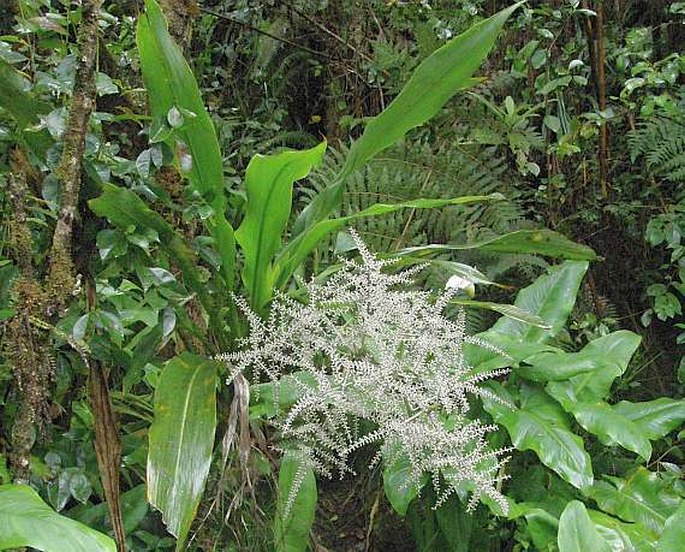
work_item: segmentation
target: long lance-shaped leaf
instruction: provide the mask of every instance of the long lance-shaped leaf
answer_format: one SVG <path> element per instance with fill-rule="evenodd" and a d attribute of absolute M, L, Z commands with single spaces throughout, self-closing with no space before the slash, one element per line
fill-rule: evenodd
<path fill-rule="evenodd" d="M 273 283 L 272 259 L 280 248 L 282 236 L 285 230 L 291 211 L 293 183 L 307 176 L 312 168 L 321 162 L 327 144 L 324 142 L 314 148 L 303 151 L 287 151 L 268 156 L 258 155 L 252 158 L 247 168 L 245 179 L 247 201 L 244 219 L 237 231 L 235 237 L 245 256 L 242 278 L 249 295 L 252 307 L 258 312 L 271 298 Z"/>
<path fill-rule="evenodd" d="M 496 312 L 514 320 L 522 322 L 543 329 L 551 329 L 550 325 L 537 315 L 532 314 L 513 305 L 482 301 L 464 300 L 453 300 L 452 303 L 468 307 L 479 308 Z"/>
<path fill-rule="evenodd" d="M 294 229 L 296 235 L 328 216 L 340 202 L 346 178 L 377 154 L 400 140 L 408 131 L 425 123 L 438 113 L 442 106 L 460 90 L 472 84 L 472 75 L 479 67 L 490 51 L 500 30 L 510 15 L 520 6 L 519 2 L 472 27 L 435 51 L 418 66 L 400 93 L 383 112 L 371 120 L 367 125 L 362 136 L 353 144 L 344 166 L 336 182 L 319 194 L 299 216 Z"/>
<path fill-rule="evenodd" d="M 521 230 L 469 244 L 436 244 L 407 248 L 401 251 L 400 254 L 423 255 L 438 254 L 448 251 L 476 249 L 499 253 L 534 254 L 569 260 L 590 261 L 597 259 L 597 255 L 591 248 L 574 242 L 556 232 L 546 229 L 537 230 Z"/>
<path fill-rule="evenodd" d="M 428 209 L 437 208 L 449 205 L 461 205 L 489 201 L 501 200 L 503 196 L 497 193 L 483 196 L 465 196 L 449 199 L 428 199 L 422 198 L 394 204 L 375 204 L 359 212 L 339 218 L 323 220 L 315 224 L 305 232 L 292 239 L 281 251 L 274 266 L 274 280 L 276 287 L 283 287 L 300 264 L 322 239 L 331 233 L 352 221 L 359 218 L 377 216 L 408 208 L 415 209 Z"/>
<path fill-rule="evenodd" d="M 308 549 L 310 531 L 314 521 L 317 498 L 316 480 L 312 469 L 296 452 L 289 452 L 283 457 L 279 471 L 278 490 L 278 499 L 274 530 L 275 540 L 275 551 L 280 552 L 303 552 Z"/>
<path fill-rule="evenodd" d="M 148 498 L 150 503 L 162 512 L 163 519 L 170 533 L 177 537 L 177 551 L 182 549 L 202 495 L 211 462 L 216 420 L 216 383 L 217 365 L 212 360 L 185 353 L 168 361 L 162 372 L 156 389 L 154 403 L 155 417 L 149 431 L 149 451 L 147 465 Z"/>
<path fill-rule="evenodd" d="M 184 280 L 190 289 L 197 294 L 204 307 L 209 309 L 209 299 L 196 266 L 196 256 L 183 239 L 163 217 L 152 210 L 132 191 L 109 184 L 104 184 L 102 195 L 89 201 L 89 208 L 99 216 L 104 217 L 113 225 L 123 230 L 134 226 L 140 229 L 154 228 L 160 238 L 161 246 L 182 271 Z"/>
<path fill-rule="evenodd" d="M 138 21 L 137 40 L 143 77 L 150 99 L 151 110 L 155 120 L 165 120 L 172 107 L 193 113 L 195 117 L 187 117 L 183 126 L 177 130 L 186 146 L 192 162 L 189 175 L 191 185 L 213 209 L 213 213 L 205 222 L 216 244 L 222 263 L 222 272 L 229 288 L 233 286 L 235 263 L 235 246 L 233 230 L 225 217 L 225 202 L 222 158 L 214 126 L 204 106 L 196 80 L 180 49 L 169 34 L 166 21 L 158 4 L 153 0 L 145 0 L 146 10 Z"/>
<path fill-rule="evenodd" d="M 116 545 L 111 538 L 67 517 L 58 514 L 49 507 L 29 485 L 0 485 L 0 550 L 28 547 L 46 552 L 116 552 Z"/>

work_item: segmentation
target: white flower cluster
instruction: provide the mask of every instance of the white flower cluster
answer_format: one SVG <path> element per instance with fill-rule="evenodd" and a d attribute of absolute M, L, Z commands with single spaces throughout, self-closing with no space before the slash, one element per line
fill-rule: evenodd
<path fill-rule="evenodd" d="M 354 234 L 363 263 L 343 260 L 344 267 L 322 284 L 306 283 L 309 300 L 305 305 L 279 294 L 274 300 L 269 321 L 262 321 L 239 299 L 240 306 L 248 318 L 251 330 L 242 351 L 224 355 L 234 375 L 248 370 L 256 382 L 267 378 L 274 384 L 274 397 L 278 399 L 278 383 L 284 374 L 302 373 L 294 380 L 300 388 L 299 400 L 275 420 L 286 446 L 298 448 L 315 472 L 329 477 L 335 472 L 351 472 L 348 461 L 351 453 L 366 445 L 379 445 L 372 466 L 381 460 L 389 467 L 408 466 L 407 485 L 419 489 L 429 474 L 438 496 L 437 507 L 453 493 L 472 492 L 468 508 L 474 508 L 482 497 L 490 497 L 506 512 L 507 502 L 497 489 L 504 450 L 491 450 L 486 443 L 486 434 L 495 428 L 470 417 L 468 396 L 488 393 L 477 384 L 502 372 L 474 373 L 465 360 L 462 348 L 465 343 L 493 348 L 465 333 L 465 316 L 462 310 L 454 321 L 445 317 L 442 312 L 458 290 L 449 288 L 436 298 L 429 293 L 407 289 L 419 267 L 395 273 L 382 272 L 391 261 L 380 260 L 370 253 L 361 240 Z"/>

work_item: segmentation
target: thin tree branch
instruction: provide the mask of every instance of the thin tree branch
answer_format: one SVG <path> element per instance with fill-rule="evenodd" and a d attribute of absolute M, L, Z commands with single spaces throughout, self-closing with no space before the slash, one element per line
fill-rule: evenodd
<path fill-rule="evenodd" d="M 198 8 L 201 12 L 246 28 L 277 41 L 291 46 L 309 53 L 315 56 L 329 60 L 333 60 L 333 58 L 327 54 L 317 51 L 284 38 L 275 35 L 246 23 L 217 12 L 198 6 Z"/>
<path fill-rule="evenodd" d="M 49 258 L 48 286 L 56 308 L 62 308 L 74 286 L 75 281 L 71 251 L 73 232 L 73 223 L 76 215 L 81 184 L 81 176 L 89 118 L 95 106 L 96 96 L 96 69 L 98 34 L 98 15 L 103 0 L 83 0 L 82 20 L 78 36 L 78 57 L 72 99 L 63 144 L 63 152 L 57 172 L 57 176 L 60 182 L 59 201 L 59 211 Z"/>

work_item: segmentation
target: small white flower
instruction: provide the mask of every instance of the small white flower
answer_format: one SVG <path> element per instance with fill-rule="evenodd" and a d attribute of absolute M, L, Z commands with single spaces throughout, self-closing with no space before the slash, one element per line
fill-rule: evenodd
<path fill-rule="evenodd" d="M 419 488 L 429 473 L 438 497 L 437 507 L 455 492 L 472 491 L 470 509 L 484 496 L 496 501 L 506 512 L 508 503 L 498 489 L 503 451 L 490 449 L 484 437 L 495 428 L 470 415 L 469 396 L 491 395 L 478 384 L 503 372 L 474 373 L 463 355 L 464 343 L 495 349 L 466 333 L 466 322 L 463 310 L 454 320 L 443 316 L 443 310 L 458 290 L 473 290 L 473 282 L 453 275 L 444 292 L 436 297 L 427 292 L 408 290 L 412 277 L 422 266 L 391 274 L 382 271 L 394 261 L 380 260 L 370 253 L 358 236 L 352 232 L 363 262 L 343 260 L 343 268 L 322 284 L 313 281 L 305 285 L 310 301 L 303 305 L 281 294 L 275 297 L 268 321 L 261 321 L 242 300 L 236 301 L 250 323 L 250 336 L 244 340 L 244 351 L 225 354 L 233 375 L 248 370 L 256 381 L 264 377 L 272 382 L 274 400 L 279 400 L 279 382 L 285 374 L 300 373 L 292 382 L 299 387 L 299 400 L 273 421 L 281 433 L 281 449 L 294 448 L 307 458 L 308 465 L 321 475 L 350 472 L 348 457 L 363 446 L 377 446 L 378 452 L 371 464 L 382 459 L 386 466 L 409 462 L 407 485 Z"/>

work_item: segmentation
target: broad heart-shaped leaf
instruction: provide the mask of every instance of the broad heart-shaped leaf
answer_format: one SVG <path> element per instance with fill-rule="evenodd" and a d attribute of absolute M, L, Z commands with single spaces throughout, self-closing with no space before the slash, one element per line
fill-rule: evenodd
<path fill-rule="evenodd" d="M 610 548 L 607 542 L 601 537 L 594 524 L 593 524 L 583 503 L 574 500 L 568 503 L 561 515 L 559 522 L 557 541 L 560 552 L 610 552 Z"/>
<path fill-rule="evenodd" d="M 279 472 L 277 509 L 275 523 L 275 551 L 280 552 L 303 552 L 308 549 L 309 535 L 314 519 L 317 500 L 317 490 L 316 481 L 313 471 L 296 452 L 288 452 L 282 459 Z M 288 502 L 292 492 L 297 494 L 291 504 L 290 510 L 286 511 Z"/>
<path fill-rule="evenodd" d="M 190 289 L 197 294 L 203 304 L 207 309 L 209 300 L 196 265 L 197 261 L 194 253 L 175 229 L 160 215 L 152 210 L 133 191 L 110 184 L 104 184 L 102 195 L 89 201 L 89 206 L 92 211 L 99 216 L 104 217 L 113 225 L 126 232 L 132 225 L 140 230 L 149 229 L 155 230 L 159 236 L 161 246 L 167 253 L 172 261 L 178 265 L 182 272 L 184 280 Z"/>
<path fill-rule="evenodd" d="M 225 217 L 226 200 L 224 195 L 223 162 L 214 126 L 204 106 L 196 80 L 180 49 L 169 34 L 163 12 L 154 0 L 145 0 L 146 11 L 139 18 L 136 38 L 139 52 L 141 68 L 153 116 L 156 121 L 166 120 L 168 113 L 174 108 L 194 113 L 194 117 L 186 117 L 183 126 L 176 131 L 182 140 L 192 161 L 188 175 L 192 186 L 213 209 L 213 214 L 206 219 L 205 223 L 215 241 L 222 263 L 222 272 L 229 288 L 233 287 L 233 276 L 235 268 L 235 247 L 233 230 Z"/>
<path fill-rule="evenodd" d="M 650 440 L 658 439 L 681 426 L 685 418 L 685 400 L 676 400 L 663 397 L 652 401 L 636 403 L 622 401 L 612 407 L 615 412 L 632 421 L 645 435 Z"/>
<path fill-rule="evenodd" d="M 658 542 L 658 550 L 661 552 L 681 552 L 685 544 L 685 501 L 683 501 L 674 514 L 667 519 L 665 525 L 664 530 Z"/>
<path fill-rule="evenodd" d="M 616 374 L 616 377 L 624 372 L 635 349 L 635 342 L 639 344 L 640 338 L 631 332 L 627 331 L 617 331 L 592 341 L 579 352 L 575 353 L 547 352 L 527 358 L 525 362 L 531 366 L 523 366 L 517 369 L 517 374 L 534 381 L 542 382 L 567 380 L 577 375 L 591 372 L 595 374 Z"/>
<path fill-rule="evenodd" d="M 498 193 L 484 196 L 465 196 L 448 199 L 428 199 L 422 198 L 394 204 L 375 204 L 359 212 L 346 216 L 334 219 L 323 220 L 315 224 L 305 232 L 292 239 L 280 252 L 274 267 L 276 287 L 281 288 L 285 286 L 294 272 L 321 240 L 336 230 L 355 219 L 382 215 L 403 209 L 430 209 L 453 205 L 464 205 L 472 203 L 501 200 L 503 196 Z"/>
<path fill-rule="evenodd" d="M 497 35 L 507 19 L 521 3 L 517 3 L 472 27 L 435 51 L 418 66 L 400 93 L 385 110 L 367 124 L 363 134 L 352 146 L 340 175 L 336 182 L 319 194 L 299 216 L 294 229 L 295 236 L 328 216 L 339 204 L 347 176 L 363 166 L 368 160 L 400 139 L 410 130 L 430 120 L 455 93 L 473 83 L 471 77 L 481 64 L 493 46 Z"/>
<path fill-rule="evenodd" d="M 602 401 L 591 403 L 585 403 L 571 404 L 567 411 L 571 412 L 582 427 L 589 432 L 597 436 L 604 445 L 612 446 L 617 444 L 628 450 L 632 451 L 641 456 L 646 462 L 651 457 L 652 449 L 649 440 L 639 427 L 627 418 L 619 414 L 608 404 Z"/>
<path fill-rule="evenodd" d="M 116 545 L 111 538 L 67 517 L 58 514 L 49 507 L 30 486 L 9 484 L 0 486 L 0 550 L 28 547 L 47 552 L 116 552 Z"/>
<path fill-rule="evenodd" d="M 515 447 L 519 450 L 533 450 L 543 464 L 554 471 L 563 479 L 575 487 L 581 489 L 586 489 L 594 483 L 590 457 L 584 449 L 582 439 L 570 431 L 569 420 L 563 409 L 542 390 L 527 384 L 522 384 L 520 394 L 520 408 L 512 408 L 483 395 L 483 404 L 486 411 L 490 413 L 495 421 L 506 428 Z M 497 383 L 491 382 L 484 386 L 507 402 L 512 402 L 503 387 Z"/>
<path fill-rule="evenodd" d="M 607 477 L 608 481 L 597 481 L 587 492 L 588 496 L 597 502 L 601 509 L 626 521 L 640 524 L 651 538 L 658 538 L 664 527 L 667 519 L 675 513 L 682 500 L 669 484 L 661 479 L 657 474 L 649 471 L 643 467 L 639 467 L 626 479 Z"/>
<path fill-rule="evenodd" d="M 407 248 L 400 253 L 423 255 L 448 251 L 476 249 L 499 253 L 534 254 L 556 258 L 581 261 L 585 260 L 589 261 L 597 259 L 597 255 L 591 248 L 574 242 L 562 235 L 549 229 L 541 229 L 537 230 L 521 230 L 469 244 L 446 245 L 436 244 Z"/>
<path fill-rule="evenodd" d="M 213 448 L 216 419 L 216 384 L 217 366 L 215 362 L 189 353 L 185 353 L 168 361 L 161 373 L 156 389 L 154 403 L 154 421 L 149 430 L 149 449 L 147 465 L 148 498 L 151 504 L 161 511 L 163 519 L 170 533 L 178 538 L 177 549 L 182 549 L 201 497 L 209 470 Z"/>
<path fill-rule="evenodd" d="M 243 250 L 245 258 L 242 276 L 253 309 L 259 312 L 271 297 L 273 283 L 271 262 L 281 246 L 281 240 L 291 212 L 293 182 L 307 176 L 312 168 L 320 163 L 326 148 L 325 141 L 314 148 L 303 151 L 287 151 L 267 156 L 257 155 L 252 158 L 246 170 L 245 183 L 247 201 L 244 218 L 235 235 L 236 240 Z"/>
<path fill-rule="evenodd" d="M 586 348 L 592 346 L 591 356 L 595 359 L 597 366 L 595 370 L 583 373 L 572 377 L 565 381 L 553 381 L 547 384 L 546 389 L 554 397 L 569 411 L 573 410 L 573 405 L 579 403 L 591 403 L 604 400 L 609 394 L 611 386 L 616 378 L 624 373 L 632 356 L 640 345 L 641 337 L 629 331 L 621 330 L 592 342 Z M 604 353 L 607 357 L 603 363 L 598 361 Z"/>

